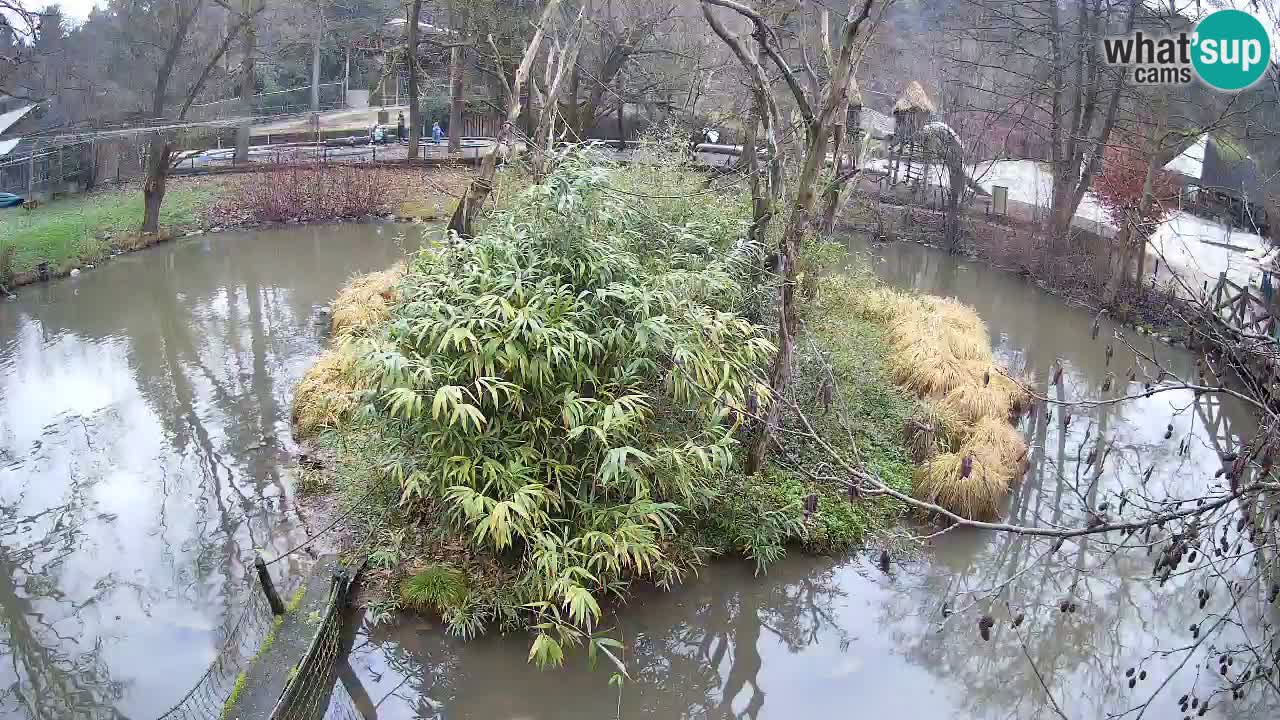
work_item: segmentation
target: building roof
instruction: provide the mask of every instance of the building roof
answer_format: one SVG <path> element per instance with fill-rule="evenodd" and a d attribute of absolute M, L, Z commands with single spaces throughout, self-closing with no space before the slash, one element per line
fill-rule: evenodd
<path fill-rule="evenodd" d="M 1199 136 L 1183 151 L 1164 166 L 1164 170 L 1178 173 L 1189 178 L 1201 179 L 1203 174 L 1206 150 L 1209 137 L 1207 133 Z"/>
<path fill-rule="evenodd" d="M 1209 137 L 1206 145 L 1200 186 L 1215 189 L 1236 195 L 1255 203 L 1261 202 L 1264 194 L 1261 180 L 1255 161 L 1236 145 L 1228 140 L 1213 137 Z"/>
<path fill-rule="evenodd" d="M 896 124 L 894 118 L 863 105 L 859 115 L 859 126 L 873 138 L 883 138 L 893 134 Z"/>
<path fill-rule="evenodd" d="M 34 104 L 29 104 L 4 113 L 0 114 L 0 136 L 20 120 L 29 112 L 37 106 Z"/>
<path fill-rule="evenodd" d="M 931 113 L 936 112 L 936 108 L 930 100 L 918 81 L 911 81 L 896 102 L 893 109 L 893 113 L 906 112 L 926 112 Z"/>
<path fill-rule="evenodd" d="M 418 25 L 419 32 L 429 35 L 445 35 L 453 33 L 447 28 L 435 25 L 431 23 L 419 20 Z M 402 28 L 408 23 L 407 19 L 403 18 L 395 18 L 385 23 L 386 27 L 394 29 L 398 32 L 402 32 Z"/>
<path fill-rule="evenodd" d="M 9 139 L 0 140 L 0 158 L 4 157 L 11 151 L 21 142 L 21 138 L 11 138 Z"/>

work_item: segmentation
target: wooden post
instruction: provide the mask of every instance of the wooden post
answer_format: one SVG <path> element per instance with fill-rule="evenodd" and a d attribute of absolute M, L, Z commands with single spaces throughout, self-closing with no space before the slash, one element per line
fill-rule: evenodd
<path fill-rule="evenodd" d="M 33 141 L 30 155 L 28 163 L 28 196 L 25 200 L 34 201 L 35 171 L 35 161 L 38 148 L 38 141 Z"/>
<path fill-rule="evenodd" d="M 254 562 L 263 591 L 267 598 L 274 615 L 281 615 L 285 614 L 285 608 L 275 588 L 264 560 L 260 554 L 256 552 Z"/>

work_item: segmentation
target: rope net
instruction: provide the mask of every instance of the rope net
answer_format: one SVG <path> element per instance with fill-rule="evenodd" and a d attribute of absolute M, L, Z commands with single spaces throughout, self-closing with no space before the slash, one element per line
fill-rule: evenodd
<path fill-rule="evenodd" d="M 226 701 L 233 693 L 239 677 L 250 666 L 259 647 L 272 626 L 274 617 L 263 593 L 256 588 L 250 587 L 240 616 L 226 636 L 213 662 L 204 675 L 174 706 L 159 716 L 158 720 L 200 720 L 221 719 Z"/>

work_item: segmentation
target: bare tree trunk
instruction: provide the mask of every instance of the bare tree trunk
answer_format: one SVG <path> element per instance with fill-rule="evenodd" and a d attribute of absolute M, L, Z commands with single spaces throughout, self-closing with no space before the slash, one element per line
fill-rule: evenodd
<path fill-rule="evenodd" d="M 159 216 L 166 190 L 167 176 L 171 155 L 171 148 L 165 135 L 155 135 L 148 146 L 146 172 L 143 189 L 144 203 L 144 215 L 141 229 L 142 233 L 157 233 L 159 229 Z"/>
<path fill-rule="evenodd" d="M 834 127 L 832 133 L 832 173 L 833 181 L 824 194 L 824 201 L 820 225 L 820 229 L 825 232 L 831 232 L 835 225 L 835 218 L 840 204 L 842 187 L 835 181 L 844 171 L 841 155 L 842 145 L 844 140 L 845 126 L 843 122 L 839 122 Z M 844 105 L 848 105 L 847 99 Z"/>
<path fill-rule="evenodd" d="M 463 47 L 456 45 L 451 48 L 450 55 L 450 85 L 451 93 L 450 116 L 448 136 L 448 153 L 453 154 L 460 152 L 461 146 L 464 100 L 463 94 L 464 74 L 464 56 Z M 500 67 L 497 72 L 505 72 Z"/>
<path fill-rule="evenodd" d="M 761 92 L 770 86 L 758 62 L 746 53 L 739 39 L 730 34 L 714 15 L 711 5 L 727 8 L 751 20 L 762 48 L 781 72 L 800 111 L 806 130 L 804 158 L 795 186 L 795 194 L 787 224 L 779 241 L 778 264 L 781 281 L 777 306 L 778 320 L 777 352 L 769 373 L 771 396 L 762 430 L 753 443 L 744 470 L 752 475 L 761 469 L 777 432 L 791 379 L 794 333 L 798 319 L 794 290 L 800 245 L 811 229 L 817 194 L 816 184 L 825 162 L 830 129 L 835 123 L 837 112 L 846 102 L 855 54 L 854 41 L 864 21 L 869 17 L 872 0 L 864 0 L 860 12 L 851 8 L 847 18 L 838 62 L 832 64 L 830 82 L 823 97 L 820 112 L 815 114 L 798 79 L 775 48 L 768 45 L 774 34 L 763 17 L 750 8 L 733 0 L 702 0 L 703 14 L 714 31 L 730 48 L 753 76 L 753 91 L 766 105 L 772 101 L 767 92 Z"/>
<path fill-rule="evenodd" d="M 247 162 L 251 131 L 252 101 L 256 90 L 255 73 L 256 34 L 254 23 L 250 21 L 245 28 L 242 41 L 241 80 L 240 88 L 241 110 L 246 119 L 237 127 L 234 160 L 238 163 Z M 253 0 L 243 0 L 242 6 L 245 13 L 251 13 Z"/>
<path fill-rule="evenodd" d="M 580 69 L 575 62 L 571 75 L 567 95 L 561 109 L 561 114 L 571 141 L 579 142 L 584 139 L 578 131 L 580 125 L 578 120 L 580 108 L 579 98 L 581 82 L 580 75 Z"/>
<path fill-rule="evenodd" d="M 323 29 L 323 7 L 318 4 L 315 31 L 312 46 L 311 89 L 310 104 L 312 112 L 320 112 L 320 69 L 321 45 Z"/>
<path fill-rule="evenodd" d="M 626 148 L 625 118 L 624 83 L 622 75 L 619 74 L 616 81 L 618 100 L 617 122 L 618 132 L 618 149 L 623 152 Z"/>
<path fill-rule="evenodd" d="M 536 81 L 531 82 L 531 94 L 539 97 L 540 111 L 537 125 L 533 134 L 533 157 L 532 170 L 535 181 L 541 181 L 547 174 L 547 156 L 553 149 L 555 137 L 555 123 L 561 90 L 566 71 L 575 66 L 580 43 L 580 36 L 576 36 L 564 50 L 557 48 L 552 50 L 549 54 L 544 76 L 545 95 L 539 92 Z"/>
<path fill-rule="evenodd" d="M 761 181 L 756 139 L 760 120 L 761 108 L 753 96 L 745 124 L 741 161 L 745 163 L 748 169 L 749 186 L 752 200 L 753 216 L 752 224 L 748 231 L 748 241 L 763 247 L 765 238 L 764 229 L 767 222 L 768 200 L 765 194 L 765 186 Z"/>
<path fill-rule="evenodd" d="M 1063 75 L 1065 60 L 1061 49 L 1058 7 L 1056 3 L 1049 3 L 1050 29 L 1053 69 L 1053 83 L 1051 131 L 1051 159 L 1053 167 L 1053 200 L 1047 228 L 1054 244 L 1059 245 L 1068 238 L 1073 217 L 1101 164 L 1101 158 L 1115 124 L 1124 84 L 1123 73 L 1116 73 L 1109 92 L 1104 95 L 1105 111 L 1100 122 L 1096 118 L 1104 79 L 1108 73 L 1103 69 L 1091 43 L 1098 39 L 1085 34 L 1096 35 L 1103 20 L 1099 8 L 1095 5 L 1093 23 L 1088 22 L 1085 4 L 1080 5 L 1077 32 L 1079 51 L 1076 86 L 1072 90 L 1072 101 L 1069 122 L 1063 123 L 1066 87 Z M 1126 32 L 1132 30 L 1135 22 L 1137 0 L 1129 0 Z M 1086 74 L 1084 65 L 1091 66 Z"/>
<path fill-rule="evenodd" d="M 422 127 L 421 110 L 418 95 L 419 78 L 418 55 L 418 20 L 421 10 L 422 0 L 412 0 L 406 24 L 406 54 L 409 73 L 408 72 L 409 132 L 407 156 L 409 160 L 418 159 L 420 147 L 420 135 Z"/>
<path fill-rule="evenodd" d="M 492 190 L 500 150 L 510 139 L 512 128 L 519 118 L 521 106 L 521 92 L 528 78 L 533 63 L 537 55 L 547 27 L 553 17 L 560 0 L 548 0 L 533 36 L 530 40 L 512 83 L 507 86 L 505 76 L 501 76 L 508 98 L 507 115 L 498 132 L 494 148 L 483 160 L 479 174 L 472 182 L 455 208 L 448 229 L 461 237 L 471 237 L 474 229 L 474 223 Z M 491 35 L 489 44 L 494 45 Z"/>
<path fill-rule="evenodd" d="M 1146 102 L 1154 110 L 1153 124 L 1148 125 L 1143 142 L 1143 151 L 1147 158 L 1142 189 L 1136 216 L 1128 221 L 1117 236 L 1118 262 L 1111 267 L 1103 299 L 1104 307 L 1114 307 L 1121 289 L 1127 280 L 1127 275 L 1136 255 L 1135 287 L 1141 290 L 1147 243 L 1151 228 L 1142 222 L 1149 214 L 1155 202 L 1154 193 L 1155 181 L 1163 166 L 1175 157 L 1180 147 L 1166 147 L 1169 112 L 1169 102 L 1165 95 L 1158 93 Z"/>

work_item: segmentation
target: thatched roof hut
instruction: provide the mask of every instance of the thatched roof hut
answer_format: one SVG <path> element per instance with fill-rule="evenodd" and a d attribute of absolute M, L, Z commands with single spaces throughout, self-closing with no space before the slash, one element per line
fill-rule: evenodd
<path fill-rule="evenodd" d="M 937 109 L 927 96 L 922 86 L 916 81 L 912 81 L 906 87 L 894 106 L 893 111 L 895 122 L 895 136 L 899 142 L 910 142 L 915 133 L 925 124 L 929 121 L 931 116 Z"/>
<path fill-rule="evenodd" d="M 855 78 L 851 75 L 848 90 L 848 97 L 849 101 L 846 120 L 846 126 L 851 136 L 857 138 L 861 131 L 861 120 L 863 105 L 863 98 Z"/>
<path fill-rule="evenodd" d="M 896 102 L 893 110 L 894 114 L 903 113 L 918 112 L 931 114 L 936 112 L 936 108 L 927 95 L 918 81 L 911 81 Z"/>

